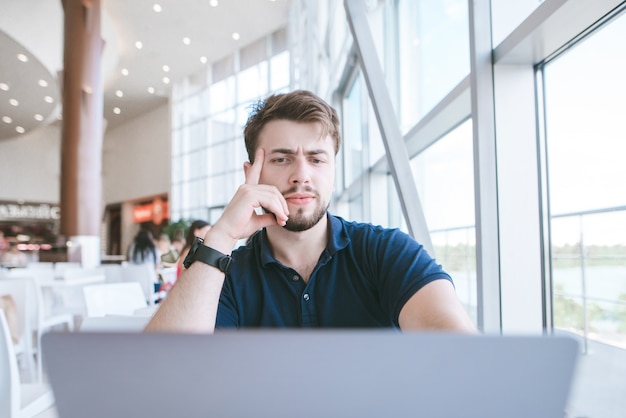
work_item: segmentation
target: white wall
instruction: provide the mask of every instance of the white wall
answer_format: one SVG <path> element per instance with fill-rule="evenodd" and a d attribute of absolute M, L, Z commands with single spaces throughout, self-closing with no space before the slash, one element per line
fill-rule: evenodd
<path fill-rule="evenodd" d="M 60 198 L 60 173 L 61 157 L 60 152 L 61 132 L 60 125 L 56 124 L 10 139 L 0 141 L 0 200 L 37 202 L 58 203 Z"/>
<path fill-rule="evenodd" d="M 118 203 L 169 193 L 170 183 L 170 121 L 169 108 L 166 104 L 105 134 L 103 146 L 102 178 L 103 204 Z M 59 203 L 60 197 L 61 153 L 61 126 L 56 124 L 7 140 L 0 141 L 0 200 Z"/>
<path fill-rule="evenodd" d="M 169 194 L 171 173 L 170 118 L 169 105 L 166 104 L 107 133 L 103 146 L 103 199 L 105 204 L 127 202 L 122 205 L 122 239 L 121 246 L 124 254 L 138 229 L 138 225 L 133 222 L 132 213 L 134 205 L 130 202 L 158 195 Z"/>
<path fill-rule="evenodd" d="M 169 193 L 170 183 L 171 150 L 170 143 L 170 121 L 169 106 L 166 104 L 107 133 L 103 145 L 103 199 L 105 204 L 116 203 Z"/>

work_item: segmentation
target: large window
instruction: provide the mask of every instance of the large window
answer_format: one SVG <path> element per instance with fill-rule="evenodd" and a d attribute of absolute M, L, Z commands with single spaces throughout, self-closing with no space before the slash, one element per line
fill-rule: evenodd
<path fill-rule="evenodd" d="M 609 18 L 625 1 L 493 0 L 489 2 L 403 0 L 366 2 L 372 45 L 355 45 L 345 18 L 344 2 L 324 0 L 317 2 L 295 2 L 290 37 L 273 35 L 223 62 L 214 64 L 204 86 L 202 76 L 189 81 L 186 93 L 175 96 L 183 115 L 174 111 L 172 194 L 172 216 L 217 216 L 241 179 L 241 162 L 246 159 L 240 135 L 248 107 L 260 94 L 297 87 L 313 90 L 340 110 L 344 143 L 338 158 L 336 191 L 331 211 L 346 218 L 408 230 L 403 197 L 395 187 L 414 183 L 422 207 L 407 210 L 423 212 L 436 258 L 454 278 L 457 294 L 476 323 L 488 332 L 548 334 L 561 332 L 580 340 L 582 352 L 567 413 L 571 417 L 622 418 L 626 409 L 626 250 L 625 126 L 623 119 L 626 102 L 626 57 L 622 43 L 626 36 L 626 17 Z M 384 74 L 373 83 L 386 88 L 402 138 L 393 137 L 392 149 L 405 151 L 412 172 L 394 180 L 391 174 L 397 172 L 386 156 L 371 87 L 373 71 L 363 71 L 357 53 L 360 47 L 377 53 Z"/>
<path fill-rule="evenodd" d="M 289 55 L 285 29 L 273 33 L 243 48 L 235 54 L 212 64 L 203 72 L 175 86 L 173 110 L 172 155 L 172 189 L 170 201 L 171 218 L 175 220 L 194 218 L 215 222 L 222 211 L 215 208 L 224 208 L 243 180 L 242 163 L 248 160 L 243 141 L 242 131 L 252 104 L 271 93 L 285 90 L 289 85 Z M 196 80 L 207 80 L 203 84 Z"/>
<path fill-rule="evenodd" d="M 397 82 L 400 102 L 399 117 L 402 132 L 405 133 L 425 115 L 451 90 L 468 74 L 470 68 L 468 34 L 469 36 L 467 1 L 463 0 L 433 1 L 429 0 L 399 0 L 397 4 L 397 12 L 398 25 L 393 39 L 397 39 L 398 57 L 397 67 L 398 75 Z M 392 86 L 397 83 L 389 82 Z"/>
<path fill-rule="evenodd" d="M 626 108 L 626 61 L 623 45 L 626 34 L 626 15 L 598 29 L 543 67 L 545 98 L 546 153 L 550 223 L 553 322 L 556 328 L 581 336 L 583 355 L 580 367 L 580 375 L 573 402 L 581 416 L 616 417 L 624 413 L 623 400 L 626 389 L 626 189 L 623 182 L 626 177 L 626 127 L 623 116 Z M 602 392 L 603 403 L 590 403 L 591 394 Z"/>
<path fill-rule="evenodd" d="M 458 295 L 475 321 L 477 310 L 476 275 L 476 252 L 474 203 L 472 129 L 471 121 L 467 121 L 444 137 L 412 160 L 412 170 L 423 205 L 437 260 L 452 275 Z"/>

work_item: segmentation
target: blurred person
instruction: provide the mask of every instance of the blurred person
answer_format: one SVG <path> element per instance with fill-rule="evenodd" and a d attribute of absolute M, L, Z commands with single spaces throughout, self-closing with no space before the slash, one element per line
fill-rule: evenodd
<path fill-rule="evenodd" d="M 4 232 L 0 230 L 0 257 L 6 252 L 9 246 L 9 242 L 6 238 Z"/>
<path fill-rule="evenodd" d="M 184 237 L 180 236 L 175 236 L 173 240 L 172 241 L 172 246 L 175 251 L 180 255 L 182 252 L 185 246 L 186 241 Z"/>
<path fill-rule="evenodd" d="M 129 248 L 127 256 L 128 262 L 132 264 L 151 264 L 156 269 L 160 268 L 159 252 L 153 238 L 152 232 L 147 229 L 143 228 L 139 230 Z"/>
<path fill-rule="evenodd" d="M 171 267 L 175 266 L 179 258 L 179 253 L 174 247 L 168 234 L 164 232 L 159 234 L 157 241 L 157 247 L 159 251 L 161 263 L 162 263 L 164 267 Z"/>
<path fill-rule="evenodd" d="M 145 228 L 140 228 L 129 248 L 127 258 L 129 263 L 138 265 L 145 264 L 150 266 L 153 272 L 153 280 L 152 278 L 155 293 L 160 292 L 163 283 L 158 273 L 162 266 L 158 249 L 151 231 Z"/>
<path fill-rule="evenodd" d="M 11 242 L 9 245 L 8 250 L 1 256 L 0 260 L 0 264 L 6 267 L 26 267 L 28 262 L 28 258 L 25 253 L 19 250 L 17 242 Z"/>

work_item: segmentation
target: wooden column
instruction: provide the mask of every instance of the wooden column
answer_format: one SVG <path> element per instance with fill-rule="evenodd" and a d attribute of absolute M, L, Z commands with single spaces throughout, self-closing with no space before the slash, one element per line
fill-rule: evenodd
<path fill-rule="evenodd" d="M 101 191 L 102 148 L 103 134 L 103 98 L 101 60 L 104 42 L 101 37 L 101 15 L 100 0 L 62 0 L 65 15 L 64 30 L 64 66 L 62 78 L 63 111 L 61 157 L 61 234 L 71 240 L 75 237 L 93 238 L 100 237 L 100 221 L 102 216 Z"/>

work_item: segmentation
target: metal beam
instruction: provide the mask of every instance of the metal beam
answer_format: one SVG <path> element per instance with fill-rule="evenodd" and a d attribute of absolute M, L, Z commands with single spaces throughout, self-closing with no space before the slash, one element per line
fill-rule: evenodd
<path fill-rule="evenodd" d="M 403 213 L 409 230 L 409 234 L 422 244 L 430 254 L 434 256 L 434 250 L 410 166 L 409 156 L 394 112 L 394 108 L 385 81 L 367 19 L 365 0 L 345 0 L 344 4 L 347 18 L 354 41 L 361 68 L 383 141 L 391 172 L 396 188 Z"/>
<path fill-rule="evenodd" d="M 471 73 L 470 77 L 474 144 L 474 165 L 477 266 L 478 327 L 485 332 L 501 332 L 500 259 L 496 153 L 494 85 L 492 54 L 491 12 L 489 0 L 469 0 Z"/>

